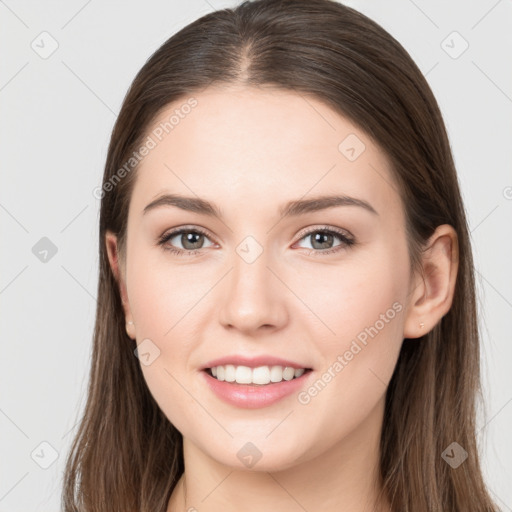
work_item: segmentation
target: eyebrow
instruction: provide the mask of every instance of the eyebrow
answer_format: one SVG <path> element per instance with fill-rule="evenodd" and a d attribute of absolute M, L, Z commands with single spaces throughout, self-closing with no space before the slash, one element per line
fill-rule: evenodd
<path fill-rule="evenodd" d="M 373 214 L 379 216 L 378 212 L 367 201 L 344 195 L 327 195 L 325 196 L 318 196 L 308 199 L 302 199 L 290 201 L 280 208 L 279 212 L 282 217 L 296 216 L 340 206 L 355 206 L 360 207 Z M 143 215 L 159 207 L 168 206 L 174 206 L 183 210 L 218 218 L 222 219 L 222 214 L 218 206 L 204 199 L 196 197 L 189 197 L 176 194 L 163 194 L 155 199 L 144 208 Z"/>

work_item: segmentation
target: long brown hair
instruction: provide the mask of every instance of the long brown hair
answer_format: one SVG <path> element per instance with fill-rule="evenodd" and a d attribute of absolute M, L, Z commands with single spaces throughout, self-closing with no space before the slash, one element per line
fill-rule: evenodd
<path fill-rule="evenodd" d="M 138 360 L 134 356 L 135 342 L 127 337 L 119 289 L 107 257 L 105 238 L 107 229 L 117 234 L 123 256 L 129 205 L 137 168 L 115 176 L 144 141 L 152 121 L 169 103 L 188 98 L 211 85 L 238 84 L 257 87 L 267 85 L 302 94 L 311 94 L 359 126 L 389 157 L 404 206 L 411 268 L 419 271 L 422 246 L 438 225 L 451 224 L 457 232 L 460 261 L 452 308 L 432 330 L 420 339 L 405 339 L 387 393 L 381 441 L 380 470 L 384 490 L 395 512 L 451 511 L 493 512 L 499 510 L 490 498 L 481 473 L 476 436 L 477 399 L 482 400 L 480 384 L 479 339 L 472 254 L 466 218 L 445 126 L 437 103 L 425 78 L 404 48 L 378 24 L 353 9 L 330 0 L 259 0 L 207 14 L 173 35 L 150 58 L 137 75 L 127 93 L 112 134 L 104 171 L 100 218 L 98 301 L 87 403 L 67 461 L 62 500 L 65 512 L 120 511 L 163 512 L 183 469 L 182 436 L 163 414 L 145 384 Z M 446 463 L 441 454 L 455 441 L 469 454 L 457 469 Z"/>

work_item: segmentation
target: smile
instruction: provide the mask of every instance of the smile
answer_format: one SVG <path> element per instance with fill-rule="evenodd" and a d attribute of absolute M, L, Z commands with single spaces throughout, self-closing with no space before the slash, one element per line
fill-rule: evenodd
<path fill-rule="evenodd" d="M 206 370 L 211 376 L 219 381 L 223 381 L 231 383 L 261 385 L 267 385 L 277 383 L 284 381 L 290 381 L 301 376 L 310 369 L 300 368 L 295 368 L 288 366 L 272 365 L 274 366 L 261 366 L 253 368 L 247 366 L 239 365 L 237 366 L 228 364 L 224 365 L 215 366 Z"/>
<path fill-rule="evenodd" d="M 296 395 L 306 388 L 314 373 L 311 369 L 276 366 L 260 366 L 252 368 L 246 366 L 224 365 L 209 367 L 200 372 L 209 388 L 217 398 L 230 405 L 245 409 L 256 409 L 269 406 L 289 396 Z M 226 380 L 226 374 L 233 381 Z"/>

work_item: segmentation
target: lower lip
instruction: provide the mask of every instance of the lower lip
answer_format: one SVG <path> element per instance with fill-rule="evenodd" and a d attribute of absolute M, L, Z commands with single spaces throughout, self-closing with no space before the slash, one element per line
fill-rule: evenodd
<path fill-rule="evenodd" d="M 206 371 L 202 371 L 207 384 L 210 388 L 218 397 L 227 402 L 240 408 L 253 409 L 265 407 L 270 405 L 290 395 L 299 391 L 305 384 L 312 371 L 306 372 L 302 375 L 289 381 L 283 381 L 266 385 L 254 385 L 233 383 L 219 380 L 209 375 Z"/>

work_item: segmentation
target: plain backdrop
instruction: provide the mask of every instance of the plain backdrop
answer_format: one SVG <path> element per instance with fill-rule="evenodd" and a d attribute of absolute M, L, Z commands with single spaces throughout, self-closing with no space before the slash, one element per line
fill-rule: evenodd
<path fill-rule="evenodd" d="M 85 397 L 95 311 L 98 270 L 98 201 L 91 192 L 100 185 L 110 133 L 128 86 L 148 57 L 169 37 L 190 22 L 213 10 L 236 5 L 233 1 L 208 0 L 123 2 L 90 0 L 54 1 L 0 1 L 0 138 L 1 152 L 0 221 L 2 238 L 0 256 L 0 343 L 0 512 L 59 511 L 64 462 Z M 426 76 L 441 107 L 448 130 L 469 219 L 476 265 L 482 340 L 482 372 L 488 419 L 479 423 L 482 463 L 491 492 L 504 511 L 512 511 L 512 380 L 511 376 L 512 260 L 511 222 L 512 218 L 512 2 L 505 0 L 458 1 L 394 0 L 390 1 L 352 0 L 348 3 L 382 25 L 405 47 Z"/>

